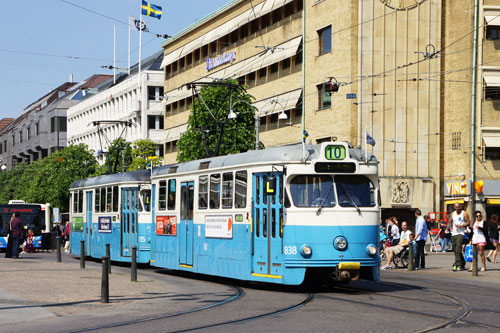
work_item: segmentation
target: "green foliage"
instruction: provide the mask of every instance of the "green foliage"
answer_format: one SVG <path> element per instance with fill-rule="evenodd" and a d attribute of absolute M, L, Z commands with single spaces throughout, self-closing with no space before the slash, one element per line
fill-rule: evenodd
<path fill-rule="evenodd" d="M 141 169 L 146 169 L 148 162 L 155 166 L 161 165 L 162 161 L 158 158 L 154 159 L 148 159 L 148 157 L 155 156 L 155 152 L 157 144 L 149 139 L 139 139 L 133 143 L 133 146 L 131 154 L 133 160 L 132 161 L 127 170 L 130 171 Z"/>
<path fill-rule="evenodd" d="M 202 135 L 201 128 L 206 134 L 206 139 L 209 148 L 208 156 L 214 156 L 219 135 L 222 127 L 224 130 L 218 155 L 234 154 L 247 151 L 253 148 L 255 144 L 255 109 L 251 104 L 254 98 L 246 92 L 246 88 L 241 86 L 237 89 L 233 89 L 232 100 L 233 110 L 238 116 L 234 119 L 228 119 L 230 107 L 230 89 L 226 86 L 207 86 L 201 89 L 200 94 L 204 102 L 197 97 L 191 107 L 192 111 L 189 117 L 187 130 L 181 137 L 177 143 L 178 152 L 177 161 L 182 162 L 203 158 L 206 156 L 206 149 Z M 237 80 L 227 80 L 222 82 L 238 84 Z M 207 106 L 210 109 L 211 113 L 207 110 Z"/>
<path fill-rule="evenodd" d="M 113 140 L 108 149 L 108 153 L 106 157 L 106 162 L 101 166 L 98 169 L 97 175 L 108 174 L 109 173 L 109 165 L 111 166 L 111 173 L 118 173 L 122 172 L 123 168 L 123 160 L 124 162 L 125 168 L 131 165 L 132 161 L 132 148 L 131 143 L 122 138 L 118 138 Z M 125 151 L 125 155 L 123 156 L 123 151 Z"/>
<path fill-rule="evenodd" d="M 6 203 L 12 199 L 17 199 L 35 203 L 49 203 L 54 207 L 59 207 L 63 212 L 68 211 L 69 197 L 69 187 L 75 180 L 86 178 L 94 174 L 97 167 L 97 162 L 92 152 L 88 150 L 86 145 L 80 144 L 67 146 L 63 150 L 55 152 L 44 159 L 40 161 L 36 161 L 29 165 L 23 164 L 17 166 L 10 171 L 4 172 L 0 175 L 0 187 L 4 189 L 0 195 L 0 203 Z"/>

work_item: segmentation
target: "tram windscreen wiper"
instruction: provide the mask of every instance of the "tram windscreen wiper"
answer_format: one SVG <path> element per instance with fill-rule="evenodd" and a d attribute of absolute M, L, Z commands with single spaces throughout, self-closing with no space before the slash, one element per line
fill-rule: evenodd
<path fill-rule="evenodd" d="M 329 191 L 325 197 L 320 204 L 316 214 L 318 217 L 321 214 L 322 208 L 324 204 L 329 196 L 333 189 L 333 182 L 332 185 Z"/>
<path fill-rule="evenodd" d="M 341 188 L 345 196 L 347 196 L 347 197 L 357 210 L 359 215 L 362 216 L 360 208 L 358 207 L 350 195 L 345 189 L 342 183 L 338 183 L 338 184 Z"/>

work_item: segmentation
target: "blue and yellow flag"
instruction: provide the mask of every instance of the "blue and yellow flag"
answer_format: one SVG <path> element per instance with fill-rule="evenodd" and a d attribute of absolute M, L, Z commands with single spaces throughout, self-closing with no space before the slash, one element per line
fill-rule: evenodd
<path fill-rule="evenodd" d="M 304 128 L 303 133 L 303 143 L 307 142 L 306 141 L 306 139 L 309 135 L 308 133 Z"/>
<path fill-rule="evenodd" d="M 142 3 L 142 14 L 148 16 L 154 17 L 155 18 L 160 19 L 162 14 L 162 7 L 155 5 L 149 3 L 143 0 Z"/>

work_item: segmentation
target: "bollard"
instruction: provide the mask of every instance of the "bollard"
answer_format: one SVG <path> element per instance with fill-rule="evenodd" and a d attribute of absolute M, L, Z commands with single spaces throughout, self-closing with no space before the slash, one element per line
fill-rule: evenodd
<path fill-rule="evenodd" d="M 80 268 L 85 268 L 85 241 L 83 240 L 81 240 L 80 261 Z"/>
<path fill-rule="evenodd" d="M 57 245 L 56 243 L 57 262 L 62 262 L 61 256 L 61 252 L 60 237 L 57 237 L 56 239 Z"/>
<path fill-rule="evenodd" d="M 110 248 L 110 244 L 106 244 L 106 255 L 109 259 L 108 266 L 108 273 L 111 274 L 111 261 Z"/>
<path fill-rule="evenodd" d="M 131 282 L 137 282 L 137 271 L 136 254 L 137 248 L 136 246 L 132 246 L 132 253 L 131 272 Z"/>
<path fill-rule="evenodd" d="M 414 270 L 414 259 L 413 242 L 409 242 L 409 246 L 408 263 L 408 270 L 410 271 Z"/>
<path fill-rule="evenodd" d="M 101 292 L 101 303 L 109 303 L 109 278 L 108 273 L 109 257 L 103 256 L 102 259 L 102 271 Z"/>
<path fill-rule="evenodd" d="M 477 244 L 474 244 L 473 247 L 473 253 L 472 270 L 472 276 L 478 276 L 478 267 L 477 263 L 478 257 L 477 259 L 478 252 L 477 254 L 478 249 L 477 248 Z"/>

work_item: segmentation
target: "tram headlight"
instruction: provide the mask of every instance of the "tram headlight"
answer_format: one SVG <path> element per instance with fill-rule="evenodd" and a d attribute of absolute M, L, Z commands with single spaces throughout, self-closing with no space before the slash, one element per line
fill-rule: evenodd
<path fill-rule="evenodd" d="M 369 244 L 368 246 L 367 244 L 366 250 L 368 255 L 371 256 L 375 256 L 377 253 L 377 247 L 375 245 L 371 244 Z"/>
<path fill-rule="evenodd" d="M 342 236 L 339 236 L 334 239 L 333 244 L 336 250 L 343 251 L 347 249 L 348 243 L 346 238 Z"/>
<path fill-rule="evenodd" d="M 306 245 L 304 245 L 301 250 L 301 252 L 302 256 L 306 257 L 310 257 L 312 254 L 312 248 L 310 246 Z"/>

